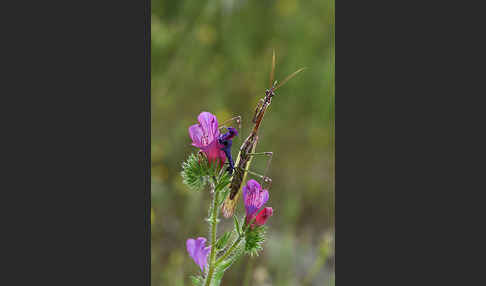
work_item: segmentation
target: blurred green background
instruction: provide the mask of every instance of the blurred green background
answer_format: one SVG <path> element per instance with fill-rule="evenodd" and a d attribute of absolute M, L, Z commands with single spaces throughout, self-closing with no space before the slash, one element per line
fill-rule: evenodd
<path fill-rule="evenodd" d="M 152 0 L 151 48 L 152 86 L 152 128 L 151 132 L 152 144 L 152 286 L 167 285 L 190 285 L 189 276 L 200 270 L 186 253 L 185 242 L 188 237 L 208 236 L 208 226 L 204 219 L 207 215 L 210 194 L 190 192 L 182 183 L 181 164 L 191 152 L 198 151 L 190 145 L 188 126 L 197 123 L 197 115 L 202 111 L 213 112 L 221 122 L 236 115 L 242 115 L 241 135 L 233 143 L 233 156 L 236 157 L 239 146 L 248 135 L 255 106 L 269 84 L 272 49 L 276 50 L 277 60 L 275 78 L 279 81 L 302 66 L 308 68 L 279 89 L 266 114 L 259 132 L 260 139 L 256 152 L 273 151 L 274 155 L 268 174 L 273 180 L 268 205 L 274 208 L 274 214 L 267 223 L 269 227 L 264 250 L 259 257 L 242 259 L 225 273 L 222 285 L 334 285 L 334 85 L 334 0 L 308 1 L 286 0 L 277 1 L 261 0 L 176 1 Z M 251 170 L 263 172 L 266 160 L 254 159 Z M 218 231 L 230 228 L 233 221 L 222 221 Z M 240 200 L 238 208 L 240 214 L 243 208 Z"/>

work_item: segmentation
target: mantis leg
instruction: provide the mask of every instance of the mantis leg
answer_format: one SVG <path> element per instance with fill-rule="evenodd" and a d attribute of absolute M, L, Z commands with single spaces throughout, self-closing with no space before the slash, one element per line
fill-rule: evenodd
<path fill-rule="evenodd" d="M 241 126 L 241 116 L 236 116 L 234 117 L 229 119 L 222 122 L 220 127 L 217 129 L 221 129 L 229 127 L 224 124 L 229 123 L 235 121 L 238 126 L 237 128 L 239 133 L 240 132 Z"/>
<path fill-rule="evenodd" d="M 249 156 L 264 156 L 268 158 L 268 160 L 263 175 L 252 171 L 248 169 L 246 170 L 242 170 L 247 172 L 249 172 L 248 173 L 256 176 L 263 180 L 263 183 L 268 183 L 267 188 L 271 188 L 270 187 L 272 183 L 272 179 L 266 175 L 270 166 L 273 155 L 273 152 L 260 152 L 258 153 L 248 153 Z"/>

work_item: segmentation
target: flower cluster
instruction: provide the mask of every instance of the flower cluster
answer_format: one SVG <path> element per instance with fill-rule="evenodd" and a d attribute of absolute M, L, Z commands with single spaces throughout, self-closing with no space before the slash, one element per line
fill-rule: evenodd
<path fill-rule="evenodd" d="M 210 163 L 218 162 L 221 167 L 227 159 L 229 163 L 228 171 L 231 175 L 234 167 L 234 163 L 231 155 L 232 139 L 239 134 L 236 129 L 232 127 L 228 127 L 228 132 L 224 134 L 220 134 L 217 118 L 212 114 L 208 112 L 201 112 L 198 118 L 199 124 L 195 124 L 189 127 L 189 134 L 192 141 L 192 145 L 200 149 L 201 152 L 205 154 Z"/>
<path fill-rule="evenodd" d="M 250 227 L 254 227 L 256 225 L 264 225 L 266 221 L 273 213 L 273 209 L 270 207 L 261 208 L 265 205 L 269 198 L 268 190 L 262 188 L 260 184 L 252 179 L 247 182 L 247 185 L 243 187 L 243 198 L 246 210 L 246 223 L 251 223 L 254 218 L 255 220 Z"/>

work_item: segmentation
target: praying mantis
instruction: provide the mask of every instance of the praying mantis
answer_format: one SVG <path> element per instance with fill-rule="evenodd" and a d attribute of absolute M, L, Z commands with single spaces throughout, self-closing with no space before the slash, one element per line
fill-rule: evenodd
<path fill-rule="evenodd" d="M 273 152 L 255 152 L 258 141 L 258 131 L 263 119 L 265 112 L 271 103 L 272 98 L 276 95 L 275 91 L 296 75 L 306 68 L 301 68 L 288 76 L 279 84 L 274 80 L 275 64 L 275 52 L 273 49 L 272 64 L 270 75 L 270 88 L 265 90 L 265 95 L 258 103 L 252 120 L 253 126 L 249 135 L 242 144 L 240 148 L 235 162 L 233 162 L 231 155 L 227 155 L 230 166 L 228 170 L 232 175 L 230 183 L 230 188 L 229 195 L 225 200 L 222 209 L 224 217 L 228 218 L 233 215 L 237 202 L 241 194 L 240 188 L 245 180 L 248 173 L 258 176 L 265 183 L 267 183 L 270 188 L 272 180 L 266 174 L 270 165 L 273 156 Z M 267 164 L 263 175 L 250 171 L 249 169 L 253 156 L 264 156 L 268 158 Z M 242 117 L 238 116 L 226 121 L 235 120 L 239 125 Z"/>

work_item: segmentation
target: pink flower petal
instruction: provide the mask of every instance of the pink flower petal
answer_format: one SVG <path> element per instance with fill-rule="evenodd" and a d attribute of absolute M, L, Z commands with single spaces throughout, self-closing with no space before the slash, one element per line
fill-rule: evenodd
<path fill-rule="evenodd" d="M 266 207 L 260 211 L 256 217 L 255 222 L 258 225 L 264 225 L 267 220 L 273 213 L 273 209 L 270 207 Z"/>
<path fill-rule="evenodd" d="M 198 120 L 200 124 L 201 128 L 203 132 L 202 142 L 205 146 L 210 144 L 218 138 L 220 134 L 218 127 L 218 122 L 216 116 L 208 112 L 201 112 L 198 117 Z"/>
<path fill-rule="evenodd" d="M 188 130 L 189 130 L 189 134 L 192 141 L 193 141 L 192 145 L 196 147 L 200 148 L 204 146 L 202 143 L 203 131 L 199 124 L 195 124 L 195 125 L 190 126 Z"/>

